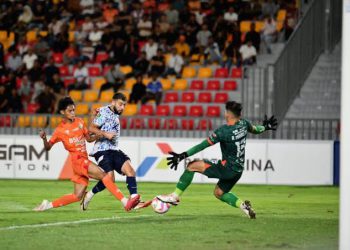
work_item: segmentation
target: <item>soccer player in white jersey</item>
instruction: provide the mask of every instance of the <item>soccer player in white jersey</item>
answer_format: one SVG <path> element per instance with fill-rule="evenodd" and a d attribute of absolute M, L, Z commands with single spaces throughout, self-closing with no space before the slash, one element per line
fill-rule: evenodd
<path fill-rule="evenodd" d="M 101 108 L 97 109 L 89 128 L 90 131 L 102 138 L 96 141 L 93 150 L 90 155 L 94 157 L 98 164 L 106 173 L 114 178 L 114 170 L 120 174 L 126 176 L 126 182 L 131 198 L 140 200 L 140 196 L 137 192 L 137 184 L 135 176 L 135 172 L 131 164 L 130 159 L 126 154 L 119 149 L 118 145 L 120 134 L 120 124 L 119 117 L 124 110 L 127 102 L 126 96 L 121 93 L 115 93 L 110 104 Z M 99 181 L 93 188 L 93 189 L 86 193 L 81 203 L 81 209 L 86 210 L 89 203 L 95 194 L 105 189 L 103 182 Z M 141 202 L 135 209 L 148 206 L 151 202 Z M 114 133 L 114 137 L 111 139 L 104 137 L 104 132 Z"/>

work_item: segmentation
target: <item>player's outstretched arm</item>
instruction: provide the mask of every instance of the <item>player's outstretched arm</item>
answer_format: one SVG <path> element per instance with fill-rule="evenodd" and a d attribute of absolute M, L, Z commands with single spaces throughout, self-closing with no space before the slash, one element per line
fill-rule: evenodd
<path fill-rule="evenodd" d="M 199 144 L 180 154 L 178 154 L 174 152 L 169 152 L 170 156 L 171 155 L 173 156 L 167 157 L 168 163 L 167 161 L 167 165 L 172 169 L 177 170 L 177 167 L 180 162 L 184 159 L 199 152 L 208 147 L 212 145 L 213 144 L 210 144 L 208 140 L 204 140 Z"/>
<path fill-rule="evenodd" d="M 52 146 L 47 140 L 46 132 L 44 130 L 40 130 L 39 133 L 39 135 L 43 141 L 45 150 L 49 151 L 52 147 Z"/>

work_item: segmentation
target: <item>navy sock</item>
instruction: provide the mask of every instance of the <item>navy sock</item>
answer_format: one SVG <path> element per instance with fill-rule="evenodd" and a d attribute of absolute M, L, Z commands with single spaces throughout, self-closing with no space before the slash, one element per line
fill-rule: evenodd
<path fill-rule="evenodd" d="M 92 192 L 95 194 L 102 191 L 106 188 L 102 181 L 100 181 L 93 187 Z"/>
<path fill-rule="evenodd" d="M 137 187 L 136 178 L 134 177 L 126 177 L 127 188 L 128 188 L 130 195 L 135 194 L 137 194 Z"/>

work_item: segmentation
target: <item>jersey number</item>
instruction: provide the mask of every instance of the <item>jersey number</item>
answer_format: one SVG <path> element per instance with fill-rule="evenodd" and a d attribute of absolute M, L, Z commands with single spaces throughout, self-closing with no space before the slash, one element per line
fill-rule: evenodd
<path fill-rule="evenodd" d="M 237 148 L 237 152 L 236 156 L 237 158 L 241 158 L 244 155 L 245 151 L 246 140 L 245 138 L 237 142 L 235 142 Z"/>

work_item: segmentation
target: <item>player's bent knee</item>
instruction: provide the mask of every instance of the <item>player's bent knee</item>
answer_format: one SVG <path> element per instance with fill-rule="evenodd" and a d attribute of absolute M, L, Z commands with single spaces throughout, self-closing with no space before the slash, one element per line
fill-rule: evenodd
<path fill-rule="evenodd" d="M 196 160 L 198 161 L 193 161 L 188 164 L 187 166 L 187 170 L 193 172 L 198 172 L 203 173 L 205 170 L 205 165 L 204 161 L 200 160 Z"/>
<path fill-rule="evenodd" d="M 214 192 L 214 196 L 218 199 L 222 199 L 221 198 L 224 193 L 220 188 L 215 188 L 213 194 Z"/>

